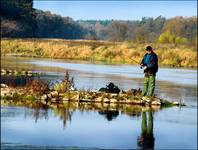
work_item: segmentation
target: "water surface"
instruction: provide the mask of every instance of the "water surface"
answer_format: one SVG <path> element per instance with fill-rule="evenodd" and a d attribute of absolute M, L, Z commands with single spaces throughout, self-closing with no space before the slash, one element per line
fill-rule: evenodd
<path fill-rule="evenodd" d="M 145 141 L 150 141 L 140 146 L 139 141 L 143 134 L 142 123 L 145 119 L 145 115 L 141 110 L 140 115 L 131 115 L 117 111 L 113 113 L 108 111 L 106 113 L 102 113 L 96 110 L 88 110 L 67 108 L 63 110 L 43 109 L 34 109 L 25 107 L 1 106 L 1 141 L 5 147 L 15 147 L 18 145 L 22 147 L 32 146 L 36 149 L 49 147 L 60 148 L 86 148 L 90 149 L 94 148 L 117 149 L 134 149 L 153 144 L 153 149 L 197 149 L 197 70 L 160 68 L 157 77 L 156 93 L 159 97 L 166 98 L 170 100 L 182 100 L 188 105 L 182 108 L 174 107 L 160 110 L 156 112 L 152 112 L 153 117 L 152 121 L 153 125 L 152 131 L 154 140 L 151 140 L 152 136 Z M 138 66 L 124 65 L 114 65 L 94 64 L 87 62 L 62 60 L 15 58 L 9 57 L 5 57 L 1 60 L 3 68 L 7 66 L 14 68 L 27 68 L 42 72 L 47 74 L 42 78 L 53 80 L 59 80 L 64 77 L 64 72 L 67 71 L 74 77 L 75 85 L 78 89 L 93 89 L 97 90 L 112 81 L 123 90 L 134 88 L 142 88 L 143 82 L 143 73 Z M 147 119 L 147 123 L 149 122 L 148 117 L 150 112 L 146 112 Z M 110 120 L 109 115 L 112 117 Z"/>

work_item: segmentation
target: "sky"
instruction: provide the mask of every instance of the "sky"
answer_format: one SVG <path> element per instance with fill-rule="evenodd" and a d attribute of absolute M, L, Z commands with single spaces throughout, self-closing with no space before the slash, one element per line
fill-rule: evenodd
<path fill-rule="evenodd" d="M 61 15 L 62 16 L 68 16 L 74 19 L 75 20 L 105 20 L 105 19 L 112 20 L 110 19 L 119 20 L 141 20 L 142 17 L 151 17 L 155 18 L 161 15 L 162 16 L 168 18 L 166 19 L 171 18 L 177 16 L 182 16 L 186 17 L 191 16 L 197 16 L 197 0 L 191 1 L 136 1 L 68 1 L 48 0 L 50 1 L 45 0 L 41 1 L 42 0 L 34 0 L 34 8 L 52 12 L 52 13 Z"/>

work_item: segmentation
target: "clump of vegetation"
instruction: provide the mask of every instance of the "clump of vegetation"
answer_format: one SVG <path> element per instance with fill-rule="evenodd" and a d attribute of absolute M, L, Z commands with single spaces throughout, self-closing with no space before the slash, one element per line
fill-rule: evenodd
<path fill-rule="evenodd" d="M 66 72 L 66 73 L 63 80 L 59 83 L 56 83 L 54 86 L 54 90 L 60 92 L 58 93 L 63 93 L 68 91 L 72 89 L 74 89 L 74 81 L 73 76 L 71 79 L 68 72 Z"/>
<path fill-rule="evenodd" d="M 41 80 L 32 80 L 27 84 L 29 85 L 27 85 L 29 89 L 33 91 L 33 93 L 37 93 L 35 94 L 40 95 L 47 93 L 49 90 L 49 84 Z"/>

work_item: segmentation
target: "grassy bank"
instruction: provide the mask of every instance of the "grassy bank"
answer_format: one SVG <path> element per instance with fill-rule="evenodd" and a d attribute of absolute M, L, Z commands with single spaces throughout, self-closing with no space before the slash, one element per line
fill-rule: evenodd
<path fill-rule="evenodd" d="M 142 58 L 145 53 L 145 46 L 150 45 L 157 49 L 154 51 L 158 54 L 159 60 L 159 65 L 163 66 L 180 67 L 197 68 L 197 51 L 191 47 L 179 46 L 176 47 L 172 45 L 162 44 L 137 44 L 130 42 L 109 42 L 95 41 L 73 40 L 49 39 L 1 39 L 1 55 L 8 55 L 8 54 L 12 55 L 42 57 L 53 58 L 74 59 L 79 60 L 100 61 L 104 61 L 108 63 L 123 64 L 136 64 L 131 58 L 139 62 L 140 62 Z"/>

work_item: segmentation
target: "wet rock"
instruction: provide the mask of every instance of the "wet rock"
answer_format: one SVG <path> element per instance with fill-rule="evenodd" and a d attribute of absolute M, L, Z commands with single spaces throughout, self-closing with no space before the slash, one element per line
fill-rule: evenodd
<path fill-rule="evenodd" d="M 19 73 L 17 72 L 19 71 L 15 70 L 12 72 L 16 75 Z"/>
<path fill-rule="evenodd" d="M 51 102 L 56 103 L 56 101 L 57 103 L 56 98 L 51 98 Z"/>
<path fill-rule="evenodd" d="M 22 75 L 26 75 L 28 73 L 24 70 L 22 71 L 21 72 Z"/>
<path fill-rule="evenodd" d="M 1 69 L 1 73 L 5 73 L 5 75 L 7 71 L 5 69 Z"/>
<path fill-rule="evenodd" d="M 67 97 L 63 97 L 62 99 L 63 103 L 64 101 L 68 101 L 70 99 Z"/>
<path fill-rule="evenodd" d="M 27 74 L 33 74 L 33 71 L 27 71 Z"/>
<path fill-rule="evenodd" d="M 174 100 L 173 105 L 179 105 L 179 102 L 175 101 Z"/>
<path fill-rule="evenodd" d="M 12 74 L 13 72 L 10 68 L 7 72 Z"/>
<path fill-rule="evenodd" d="M 92 100 L 91 99 L 83 98 L 82 101 L 85 102 L 92 102 Z"/>
<path fill-rule="evenodd" d="M 116 103 L 117 101 L 117 99 L 112 98 L 111 100 L 110 98 L 110 103 Z"/>
<path fill-rule="evenodd" d="M 45 105 L 47 102 L 45 100 L 41 100 L 41 103 Z"/>
<path fill-rule="evenodd" d="M 47 95 L 45 94 L 41 96 L 41 100 L 47 100 Z"/>
<path fill-rule="evenodd" d="M 52 97 L 58 97 L 59 93 L 56 91 L 52 91 L 51 94 Z"/>
<path fill-rule="evenodd" d="M 107 98 L 104 98 L 103 101 L 105 103 L 109 103 L 111 101 Z"/>
<path fill-rule="evenodd" d="M 99 91 L 109 93 L 117 93 L 117 94 L 120 92 L 120 88 L 119 90 L 118 85 L 117 87 L 114 83 L 110 82 L 107 86 L 106 84 L 106 88 L 100 88 Z"/>
<path fill-rule="evenodd" d="M 48 95 L 47 93 L 47 96 L 50 100 L 52 97 L 52 96 L 50 92 Z"/>
<path fill-rule="evenodd" d="M 157 100 L 153 101 L 152 100 L 151 105 L 161 105 L 161 102 L 159 101 L 155 101 Z"/>
<path fill-rule="evenodd" d="M 7 88 L 9 87 L 5 84 L 1 84 L 1 88 Z"/>
<path fill-rule="evenodd" d="M 102 102 L 102 97 L 97 97 L 96 99 L 95 97 L 95 102 Z"/>
<path fill-rule="evenodd" d="M 143 92 L 142 91 L 139 87 L 139 89 L 131 89 L 127 91 L 122 90 L 123 95 L 124 94 L 131 95 L 137 96 L 135 95 L 139 95 Z"/>

